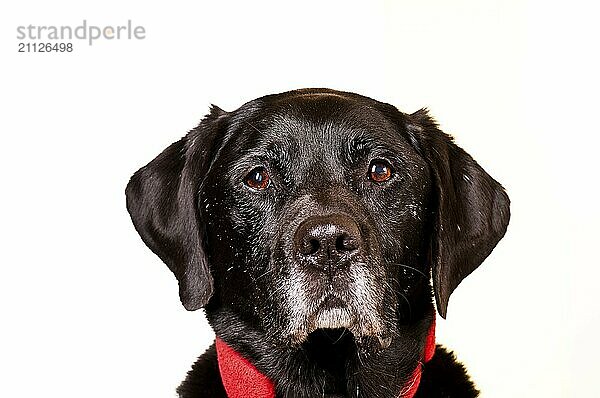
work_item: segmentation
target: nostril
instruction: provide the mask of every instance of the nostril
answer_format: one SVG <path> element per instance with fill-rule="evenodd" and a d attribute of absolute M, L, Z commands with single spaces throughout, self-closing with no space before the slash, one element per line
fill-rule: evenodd
<path fill-rule="evenodd" d="M 345 233 L 341 235 L 336 239 L 336 249 L 341 252 L 348 251 L 353 251 L 358 249 L 358 242 L 351 236 Z"/>
<path fill-rule="evenodd" d="M 316 239 L 312 238 L 314 239 L 306 238 L 308 239 L 304 239 L 300 248 L 300 252 L 304 255 L 312 255 L 318 252 L 320 248 L 320 242 Z"/>
<path fill-rule="evenodd" d="M 320 248 L 320 242 L 316 239 L 310 239 L 309 244 L 309 253 L 307 254 L 314 254 L 318 252 Z"/>

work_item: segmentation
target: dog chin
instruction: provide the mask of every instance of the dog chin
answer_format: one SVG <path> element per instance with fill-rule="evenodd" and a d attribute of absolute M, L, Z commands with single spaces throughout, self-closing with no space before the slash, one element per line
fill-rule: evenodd
<path fill-rule="evenodd" d="M 296 327 L 287 336 L 287 343 L 292 346 L 298 346 L 306 342 L 310 334 L 318 330 L 324 330 L 343 329 L 349 331 L 353 336 L 355 341 L 358 345 L 371 344 L 368 342 L 374 342 L 381 349 L 387 348 L 391 343 L 391 339 L 390 334 L 379 317 L 373 316 L 366 318 L 355 312 L 347 306 L 330 305 L 324 303 L 311 315 L 306 317 L 304 322 L 300 325 L 296 324 Z"/>
<path fill-rule="evenodd" d="M 326 308 L 320 310 L 315 317 L 314 328 L 317 329 L 334 329 L 343 328 L 352 329 L 355 322 L 355 319 L 347 308 Z"/>

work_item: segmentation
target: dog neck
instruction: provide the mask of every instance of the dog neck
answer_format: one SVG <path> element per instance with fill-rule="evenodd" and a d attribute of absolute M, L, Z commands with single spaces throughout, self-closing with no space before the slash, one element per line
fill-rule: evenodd
<path fill-rule="evenodd" d="M 216 337 L 216 346 L 219 368 L 223 384 L 229 398 L 245 398 L 249 397 L 258 398 L 276 398 L 276 388 L 274 383 L 266 376 L 262 373 L 246 358 L 232 348 L 220 338 Z M 397 398 L 413 398 L 417 391 L 420 383 L 422 371 L 422 364 L 428 362 L 433 356 L 435 352 L 435 318 L 433 318 L 425 341 L 424 348 L 421 359 L 414 369 L 402 388 L 398 392 Z"/>

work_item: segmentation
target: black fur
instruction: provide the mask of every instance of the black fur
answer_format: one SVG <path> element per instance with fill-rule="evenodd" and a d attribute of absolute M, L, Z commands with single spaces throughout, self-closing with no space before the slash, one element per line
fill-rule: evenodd
<path fill-rule="evenodd" d="M 424 365 L 420 384 L 415 398 L 459 397 L 464 398 L 477 397 L 479 392 L 468 377 L 465 367 L 456 361 L 455 356 L 438 344 L 434 358 Z M 214 343 L 196 362 L 192 367 L 183 383 L 177 389 L 178 394 L 183 398 L 209 397 L 214 398 L 228 398 L 222 384 L 216 360 L 216 353 Z"/>
<path fill-rule="evenodd" d="M 356 397 L 396 397 L 422 358 L 425 339 L 434 316 L 430 274 L 438 310 L 445 318 L 450 295 L 460 282 L 482 263 L 505 233 L 509 218 L 509 200 L 501 186 L 447 136 L 423 110 L 408 116 L 394 107 L 359 95 L 323 89 L 306 89 L 258 98 L 229 113 L 215 107 L 199 126 L 136 173 L 127 187 L 127 205 L 135 226 L 145 242 L 169 267 L 179 280 L 181 301 L 189 311 L 204 307 L 209 321 L 217 335 L 257 366 L 275 384 L 279 397 Z M 433 360 L 426 364 L 417 397 L 473 397 L 478 395 L 461 364 L 439 346 Z M 224 396 L 213 347 L 200 358 L 178 391 L 182 397 Z M 371 178 L 373 168 L 392 170 L 385 181 Z M 259 189 L 249 180 L 254 175 L 271 181 Z"/>

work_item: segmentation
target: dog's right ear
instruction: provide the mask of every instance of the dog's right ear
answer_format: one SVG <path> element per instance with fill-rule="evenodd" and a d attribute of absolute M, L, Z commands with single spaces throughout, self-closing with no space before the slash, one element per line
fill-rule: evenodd
<path fill-rule="evenodd" d="M 206 305 L 213 293 L 213 282 L 203 245 L 204 225 L 197 208 L 197 202 L 200 185 L 210 166 L 213 154 L 221 138 L 227 113 L 213 105 L 210 112 L 197 127 L 180 140 L 172 144 L 148 164 L 136 172 L 131 178 L 126 188 L 126 199 L 127 207 L 134 225 L 144 242 L 169 268 L 175 275 L 179 283 L 179 294 L 182 303 L 187 310 L 194 311 Z"/>

